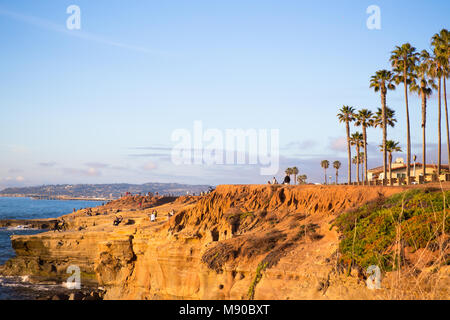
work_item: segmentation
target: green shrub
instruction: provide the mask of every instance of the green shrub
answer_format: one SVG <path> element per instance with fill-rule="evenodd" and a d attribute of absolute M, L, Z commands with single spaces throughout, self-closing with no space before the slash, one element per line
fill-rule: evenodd
<path fill-rule="evenodd" d="M 416 189 L 397 194 L 389 198 L 380 198 L 357 209 L 341 214 L 332 225 L 337 227 L 343 236 L 339 246 L 343 262 L 347 264 L 354 263 L 365 268 L 371 265 L 377 265 L 382 269 L 388 271 L 392 269 L 392 254 L 391 249 L 396 240 L 397 224 L 401 229 L 401 239 L 409 246 L 416 250 L 427 247 L 432 248 L 438 246 L 437 239 L 442 233 L 444 199 L 442 191 Z M 450 213 L 446 212 L 445 233 L 450 232 Z M 445 192 L 446 208 L 449 208 L 450 192 Z M 355 220 L 356 222 L 356 237 L 355 234 Z"/>
<path fill-rule="evenodd" d="M 255 277 L 252 282 L 249 288 L 248 292 L 248 296 L 249 300 L 253 300 L 254 299 L 255 291 L 257 285 L 260 281 L 262 278 L 262 273 L 266 268 L 268 264 L 267 262 L 263 263 L 262 261 L 258 266 L 256 272 Z"/>

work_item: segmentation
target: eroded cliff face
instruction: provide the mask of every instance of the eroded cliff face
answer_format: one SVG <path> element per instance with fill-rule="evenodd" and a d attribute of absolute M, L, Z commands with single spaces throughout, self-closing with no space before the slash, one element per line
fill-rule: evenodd
<path fill-rule="evenodd" d="M 39 279 L 55 278 L 63 280 L 68 277 L 66 270 L 69 265 L 78 265 L 82 271 L 82 282 L 105 287 L 107 299 L 363 299 L 376 297 L 357 277 L 346 277 L 338 272 L 336 256 L 339 234 L 329 227 L 336 214 L 380 197 L 387 197 L 404 189 L 399 188 L 326 186 L 268 186 L 220 186 L 212 193 L 204 197 L 188 198 L 157 202 L 158 207 L 141 208 L 142 199 L 133 197 L 93 209 L 93 214 L 81 211 L 65 216 L 69 229 L 63 232 L 49 232 L 33 236 L 16 236 L 11 239 L 17 256 L 0 269 L 3 275 L 33 275 Z M 158 221 L 151 224 L 148 214 L 154 209 L 158 210 Z M 114 216 L 120 214 L 125 219 L 118 227 L 113 226 Z M 169 218 L 168 211 L 175 209 L 177 214 Z"/>

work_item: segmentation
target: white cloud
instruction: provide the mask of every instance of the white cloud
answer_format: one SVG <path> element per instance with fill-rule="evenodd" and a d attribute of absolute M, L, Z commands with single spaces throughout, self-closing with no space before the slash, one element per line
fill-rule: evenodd
<path fill-rule="evenodd" d="M 331 137 L 329 146 L 331 150 L 335 151 L 340 152 L 346 151 L 347 147 L 347 139 L 344 137 L 340 137 L 338 138 L 332 138 Z"/>
<path fill-rule="evenodd" d="M 150 171 L 156 169 L 157 167 L 158 166 L 154 163 L 152 162 L 148 162 L 142 166 L 142 170 L 143 169 L 147 171 Z"/>
<path fill-rule="evenodd" d="M 91 168 L 93 167 L 86 169 L 66 168 L 63 169 L 64 174 L 79 176 L 81 175 L 82 176 L 97 177 L 102 175 L 101 171 L 95 168 Z"/>

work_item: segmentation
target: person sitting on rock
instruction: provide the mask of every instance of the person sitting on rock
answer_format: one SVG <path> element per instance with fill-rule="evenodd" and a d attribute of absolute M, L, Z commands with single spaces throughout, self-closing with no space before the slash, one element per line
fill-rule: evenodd
<path fill-rule="evenodd" d="M 155 222 L 156 220 L 155 210 L 154 212 L 153 210 L 150 216 L 150 220 L 151 222 Z"/>
<path fill-rule="evenodd" d="M 57 219 L 54 224 L 53 230 L 54 232 L 58 231 L 61 232 L 61 230 L 59 228 L 59 222 Z"/>
<path fill-rule="evenodd" d="M 283 184 L 286 185 L 290 185 L 290 183 L 291 179 L 290 179 L 289 175 L 286 175 L 285 179 L 284 177 L 284 181 Z"/>
<path fill-rule="evenodd" d="M 61 220 L 60 226 L 60 230 L 63 231 L 67 228 L 67 225 L 65 220 L 64 219 L 63 217 Z"/>
<path fill-rule="evenodd" d="M 119 224 L 123 221 L 123 217 L 119 215 L 120 216 L 117 216 L 113 223 L 114 227 L 115 226 L 121 225 Z"/>
<path fill-rule="evenodd" d="M 62 218 L 62 221 L 56 220 L 53 231 L 55 232 L 56 231 L 61 232 L 66 228 L 66 224 L 64 218 Z"/>
<path fill-rule="evenodd" d="M 278 184 L 278 182 L 275 177 L 273 177 L 272 182 L 273 186 L 274 185 Z"/>

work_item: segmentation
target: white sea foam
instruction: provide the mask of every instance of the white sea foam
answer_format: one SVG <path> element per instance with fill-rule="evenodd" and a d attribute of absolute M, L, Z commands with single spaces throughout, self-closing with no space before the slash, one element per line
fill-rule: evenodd
<path fill-rule="evenodd" d="M 36 228 L 32 228 L 26 225 L 17 225 L 19 226 L 12 227 L 8 227 L 7 230 L 11 231 L 15 231 L 32 230 L 40 230 Z"/>
<path fill-rule="evenodd" d="M 29 276 L 14 277 L 8 276 L 0 276 L 0 286 L 3 287 L 17 288 L 30 289 L 42 291 L 48 291 L 56 288 L 58 286 L 52 285 L 34 284 L 29 282 Z"/>
<path fill-rule="evenodd" d="M 62 285 L 62 287 L 66 288 L 70 290 L 76 289 L 80 289 L 78 284 L 75 282 L 63 282 Z"/>

